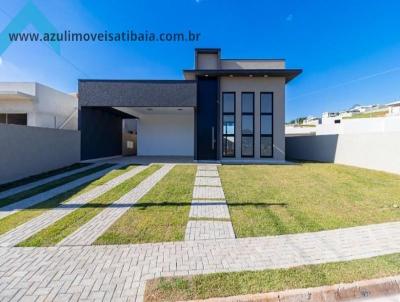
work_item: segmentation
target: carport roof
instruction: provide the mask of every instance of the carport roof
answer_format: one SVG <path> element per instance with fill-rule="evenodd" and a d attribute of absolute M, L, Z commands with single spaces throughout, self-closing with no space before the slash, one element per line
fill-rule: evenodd
<path fill-rule="evenodd" d="M 187 80 L 91 80 L 81 79 L 79 82 L 78 92 L 79 106 L 96 106 L 119 107 L 196 107 L 196 82 Z"/>

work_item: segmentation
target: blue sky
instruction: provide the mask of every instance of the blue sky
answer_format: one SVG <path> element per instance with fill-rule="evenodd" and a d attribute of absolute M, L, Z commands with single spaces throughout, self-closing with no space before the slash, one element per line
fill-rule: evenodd
<path fill-rule="evenodd" d="M 343 1 L 319 0 L 288 1 L 252 0 L 147 0 L 113 1 L 87 0 L 83 1 L 71 0 L 32 0 L 60 32 L 66 29 L 79 32 L 123 31 L 128 30 L 158 32 L 185 32 L 189 30 L 202 33 L 200 41 L 195 43 L 177 43 L 155 42 L 143 43 L 115 42 L 103 43 L 97 42 L 61 43 L 61 58 L 45 43 L 14 43 L 2 54 L 0 62 L 0 81 L 37 81 L 67 92 L 77 91 L 77 78 L 166 79 L 182 79 L 181 69 L 193 67 L 193 48 L 198 47 L 221 47 L 223 58 L 286 58 L 288 68 L 303 68 L 303 74 L 287 86 L 286 119 L 307 115 L 319 115 L 323 112 L 345 109 L 355 104 L 384 103 L 400 98 L 400 1 L 355 0 Z M 0 1 L 0 32 L 25 4 L 27 0 Z M 26 32 L 35 30 L 31 25 Z"/>

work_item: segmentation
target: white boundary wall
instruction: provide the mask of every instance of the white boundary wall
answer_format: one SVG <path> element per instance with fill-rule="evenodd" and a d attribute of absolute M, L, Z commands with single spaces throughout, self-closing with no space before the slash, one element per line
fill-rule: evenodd
<path fill-rule="evenodd" d="M 64 167 L 80 161 L 80 132 L 72 130 L 64 130 L 34 127 L 29 127 L 17 125 L 10 125 L 0 124 L 0 184 L 51 170 Z"/>
<path fill-rule="evenodd" d="M 340 124 L 322 124 L 316 126 L 315 130 L 317 135 L 336 134 L 374 133 L 391 132 L 400 132 L 400 116 L 393 116 L 389 117 L 366 118 L 350 119 L 342 119 Z"/>
<path fill-rule="evenodd" d="M 383 133 L 374 133 L 342 134 L 286 137 L 286 155 L 287 159 L 313 160 L 324 162 L 331 162 L 384 171 L 400 174 L 400 132 L 387 132 Z"/>

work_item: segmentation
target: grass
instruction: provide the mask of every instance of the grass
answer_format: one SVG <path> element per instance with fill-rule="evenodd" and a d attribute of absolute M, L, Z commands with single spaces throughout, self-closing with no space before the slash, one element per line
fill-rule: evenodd
<path fill-rule="evenodd" d="M 316 287 L 326 285 L 331 285 L 344 282 L 348 283 L 360 280 L 384 277 L 400 273 L 400 254 L 392 254 L 366 259 L 333 263 L 303 266 L 287 269 L 266 270 L 253 272 L 221 273 L 188 277 L 162 278 L 153 280 L 147 283 L 144 300 L 147 302 L 164 301 L 179 301 L 193 299 L 204 299 L 214 297 L 221 297 L 246 294 L 263 293 L 298 288 Z"/>
<path fill-rule="evenodd" d="M 367 118 L 384 117 L 387 115 L 388 111 L 389 110 L 384 110 L 382 111 L 367 112 L 361 113 L 355 113 L 350 117 L 344 117 L 344 119 L 350 119 Z"/>
<path fill-rule="evenodd" d="M 334 164 L 310 163 L 302 163 L 290 165 L 272 165 L 220 166 L 219 171 L 228 204 L 235 233 L 239 237 L 250 237 L 316 231 L 400 220 L 400 176 L 392 174 L 370 170 Z"/>
<path fill-rule="evenodd" d="M 116 244 L 145 243 L 167 241 L 176 241 L 183 240 L 188 219 L 196 170 L 196 166 L 192 165 L 180 165 L 174 167 L 155 187 L 138 202 L 135 206 L 130 209 L 100 237 L 96 240 L 95 244 Z"/>
<path fill-rule="evenodd" d="M 97 172 L 112 166 L 112 164 L 104 164 L 99 166 L 62 178 L 33 188 L 10 196 L 2 199 L 0 199 L 0 207 L 2 207 L 35 195 L 55 188 L 83 177 Z"/>
<path fill-rule="evenodd" d="M 98 197 L 69 214 L 48 227 L 42 230 L 19 244 L 18 246 L 30 247 L 31 246 L 51 246 L 56 244 L 72 233 L 84 224 L 93 218 L 102 211 L 102 210 L 113 202 L 117 200 L 130 191 L 146 178 L 161 167 L 158 165 L 152 165 L 128 180 L 124 182 L 102 195 Z"/>
<path fill-rule="evenodd" d="M 124 167 L 113 170 L 102 177 L 92 182 L 85 184 L 74 189 L 63 193 L 41 203 L 35 205 L 31 207 L 20 211 L 14 214 L 8 216 L 0 220 L 0 235 L 5 233 L 42 214 L 48 210 L 56 207 L 62 203 L 67 202 L 86 192 L 93 189 L 126 172 L 135 166 L 126 166 Z"/>
<path fill-rule="evenodd" d="M 43 179 L 49 177 L 59 174 L 63 173 L 77 169 L 82 168 L 89 165 L 88 163 L 78 163 L 62 168 L 53 170 L 43 173 L 24 178 L 19 180 L 3 184 L 0 185 L 0 192 L 2 192 L 13 188 Z"/>

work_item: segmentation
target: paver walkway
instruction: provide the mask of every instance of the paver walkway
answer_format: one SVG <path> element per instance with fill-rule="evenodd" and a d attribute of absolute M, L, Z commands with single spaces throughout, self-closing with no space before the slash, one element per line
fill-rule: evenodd
<path fill-rule="evenodd" d="M 71 175 L 83 172 L 87 170 L 92 169 L 96 167 L 101 165 L 103 163 L 94 163 L 96 164 L 91 164 L 86 166 L 58 174 L 42 179 L 35 181 L 1 192 L 0 193 L 0 199 L 6 198 L 12 195 L 43 185 L 62 178 L 67 177 Z"/>
<path fill-rule="evenodd" d="M 185 240 L 200 240 L 223 239 L 235 238 L 235 236 L 224 194 L 216 165 L 198 165 L 193 193 L 193 198 L 189 215 L 189 218 L 195 218 L 196 220 L 190 220 L 187 225 L 185 233 Z M 221 221 L 221 219 L 226 220 L 228 221 Z"/>
<path fill-rule="evenodd" d="M 0 246 L 7 247 L 14 246 L 30 237 L 41 230 L 49 226 L 77 209 L 92 200 L 102 195 L 113 188 L 134 176 L 148 167 L 149 166 L 138 166 L 116 177 L 104 184 L 96 187 L 93 189 L 80 195 L 73 199 L 53 209 L 47 211 L 41 215 L 0 236 Z"/>
<path fill-rule="evenodd" d="M 284 268 L 296 266 L 358 259 L 400 252 L 400 222 L 381 224 L 311 233 L 253 238 L 195 241 L 133 245 L 36 248 L 0 248 L 0 300 L 19 300 L 23 298 L 30 301 L 54 300 L 59 301 L 66 301 L 90 299 L 94 301 L 108 300 L 119 301 L 142 301 L 144 292 L 145 281 L 159 276 L 188 275 L 222 272 Z"/>
<path fill-rule="evenodd" d="M 19 201 L 0 208 L 0 219 L 15 213 L 23 209 L 28 208 L 34 205 L 42 202 L 70 190 L 101 177 L 110 171 L 119 167 L 121 167 L 121 164 L 117 165 L 114 165 L 108 168 L 102 169 L 102 170 L 67 183 L 52 189 L 24 199 Z"/>
<path fill-rule="evenodd" d="M 143 196 L 152 189 L 152 187 L 162 179 L 174 166 L 173 164 L 166 164 L 144 180 L 132 190 L 110 205 L 100 213 L 69 236 L 63 240 L 57 245 L 90 245 L 99 237 L 131 207 Z"/>

